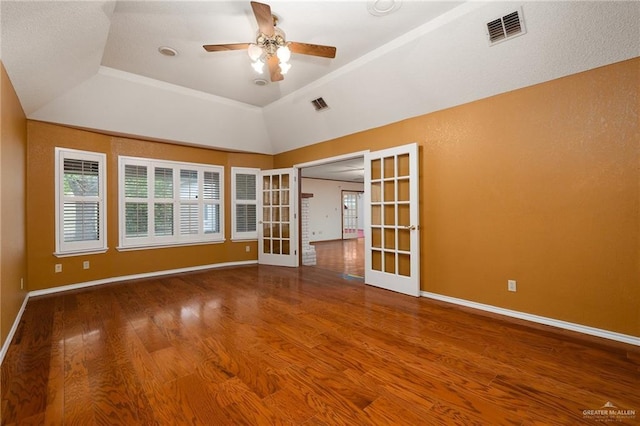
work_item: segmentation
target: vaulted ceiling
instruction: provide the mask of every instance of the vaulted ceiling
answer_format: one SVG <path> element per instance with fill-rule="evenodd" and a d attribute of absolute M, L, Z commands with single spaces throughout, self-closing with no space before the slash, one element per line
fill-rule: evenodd
<path fill-rule="evenodd" d="M 640 56 L 640 1 L 593 2 L 451 2 L 385 0 L 365 1 L 269 1 L 288 40 L 337 46 L 337 58 L 331 59 L 294 54 L 285 80 L 260 86 L 253 82 L 257 78 L 244 51 L 206 52 L 202 44 L 254 42 L 257 26 L 249 1 L 1 1 L 0 8 L 2 29 L 0 55 L 28 118 L 123 135 L 239 151 L 277 153 L 416 116 L 627 59 Z M 526 33 L 491 46 L 487 38 L 487 23 L 516 10 L 520 11 Z M 310 102 L 321 96 L 330 107 L 318 113 Z M 179 53 L 172 57 L 159 54 L 158 47 L 169 46 Z M 378 13 L 393 8 L 390 14 Z"/>

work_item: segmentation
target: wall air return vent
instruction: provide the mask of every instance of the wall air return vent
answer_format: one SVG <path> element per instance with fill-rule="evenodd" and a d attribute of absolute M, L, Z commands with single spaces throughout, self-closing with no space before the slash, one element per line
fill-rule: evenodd
<path fill-rule="evenodd" d="M 321 111 L 329 108 L 328 105 L 322 97 L 317 98 L 311 101 L 311 102 L 314 107 L 316 111 Z"/>
<path fill-rule="evenodd" d="M 519 9 L 513 12 L 487 23 L 487 32 L 489 39 L 489 44 L 493 45 L 506 40 L 526 33 L 526 31 L 522 17 L 522 13 Z"/>

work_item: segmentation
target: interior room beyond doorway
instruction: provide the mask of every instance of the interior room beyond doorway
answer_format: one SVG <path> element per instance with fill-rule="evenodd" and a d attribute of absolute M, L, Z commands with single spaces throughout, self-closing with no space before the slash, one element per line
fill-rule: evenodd
<path fill-rule="evenodd" d="M 300 167 L 301 189 L 303 196 L 302 219 L 302 235 L 303 244 L 302 251 L 303 265 L 312 266 L 333 271 L 349 279 L 364 279 L 364 156 L 358 155 L 352 158 L 340 159 L 327 159 L 325 163 L 321 161 L 307 167 Z M 305 248 L 305 239 L 309 242 Z"/>

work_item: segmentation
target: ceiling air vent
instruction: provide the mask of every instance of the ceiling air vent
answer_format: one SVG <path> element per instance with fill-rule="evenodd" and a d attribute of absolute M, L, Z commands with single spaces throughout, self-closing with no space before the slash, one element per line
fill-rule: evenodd
<path fill-rule="evenodd" d="M 500 42 L 523 34 L 526 32 L 521 11 L 517 10 L 502 17 L 487 23 L 487 29 L 490 46 Z"/>
<path fill-rule="evenodd" d="M 321 97 L 318 98 L 311 101 L 311 102 L 314 107 L 316 111 L 321 111 L 329 108 L 328 107 L 328 106 L 324 99 Z"/>

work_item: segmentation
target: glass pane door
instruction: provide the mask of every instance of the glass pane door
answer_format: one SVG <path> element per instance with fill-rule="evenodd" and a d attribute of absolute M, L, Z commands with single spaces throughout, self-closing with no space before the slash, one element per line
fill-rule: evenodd
<path fill-rule="evenodd" d="M 259 263 L 283 266 L 298 266 L 298 246 L 297 191 L 297 176 L 296 169 L 280 169 L 278 170 L 267 170 L 261 172 L 261 197 L 258 221 L 259 239 Z"/>
<path fill-rule="evenodd" d="M 342 213 L 343 211 L 342 218 L 343 228 L 342 237 L 343 239 L 358 238 L 358 192 L 342 191 Z"/>
<path fill-rule="evenodd" d="M 366 218 L 365 235 L 365 283 L 415 296 L 420 295 L 419 270 L 420 260 L 419 256 L 418 191 L 418 152 L 417 143 L 369 153 L 365 156 L 365 207 L 369 213 Z"/>

